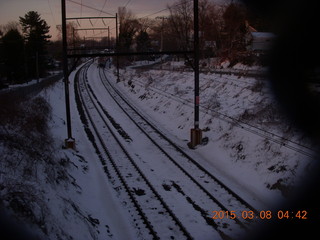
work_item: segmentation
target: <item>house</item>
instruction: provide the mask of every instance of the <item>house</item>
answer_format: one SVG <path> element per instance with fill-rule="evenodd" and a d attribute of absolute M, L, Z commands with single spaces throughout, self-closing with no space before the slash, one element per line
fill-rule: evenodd
<path fill-rule="evenodd" d="M 264 53 L 272 48 L 272 45 L 274 41 L 276 36 L 273 33 L 269 32 L 259 32 L 251 26 L 248 23 L 247 26 L 247 33 L 248 31 L 246 38 L 247 46 L 247 50 L 252 51 L 258 54 L 260 53 Z"/>

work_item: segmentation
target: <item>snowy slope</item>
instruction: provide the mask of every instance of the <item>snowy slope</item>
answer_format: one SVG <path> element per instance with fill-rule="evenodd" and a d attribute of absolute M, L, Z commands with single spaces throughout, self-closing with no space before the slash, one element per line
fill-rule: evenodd
<path fill-rule="evenodd" d="M 73 127 L 74 135 L 77 140 L 77 151 L 62 149 L 63 142 L 66 137 L 65 109 L 64 98 L 64 86 L 62 80 L 53 86 L 44 90 L 38 95 L 19 103 L 13 103 L 13 107 L 1 108 L 0 149 L 1 155 L 0 168 L 0 210 L 5 207 L 9 216 L 13 220 L 17 219 L 21 231 L 24 227 L 40 239 L 75 239 L 79 240 L 98 239 L 134 239 L 133 228 L 128 222 L 124 213 L 102 168 L 98 157 L 87 138 L 77 112 L 77 108 L 72 104 Z M 72 87 L 69 95 L 74 98 Z M 74 74 L 69 77 L 72 83 Z"/>
<path fill-rule="evenodd" d="M 69 229 L 71 235 L 76 236 L 75 239 L 133 239 L 133 228 L 129 224 L 118 200 L 115 196 L 115 191 L 113 190 L 100 162 L 99 158 L 87 137 L 82 124 L 74 100 L 73 82 L 75 73 L 70 74 L 70 89 L 71 109 L 73 132 L 76 143 L 76 151 L 68 150 L 63 150 L 64 153 L 67 154 L 75 168 L 70 173 L 80 189 L 75 195 L 71 195 L 71 199 L 76 203 L 84 214 L 95 220 L 93 229 L 82 228 L 76 225 Z M 62 136 L 66 136 L 66 126 L 64 121 L 65 117 L 64 94 L 64 87 L 62 82 L 54 87 L 47 97 L 53 108 L 52 110 L 55 117 L 52 122 L 52 132 L 55 142 L 58 146 L 62 144 Z M 79 222 L 79 220 L 70 218 L 70 224 Z"/>
<path fill-rule="evenodd" d="M 207 145 L 198 147 L 192 153 L 199 163 L 245 199 L 255 199 L 253 204 L 261 209 L 269 209 L 274 204 L 290 196 L 290 191 L 309 171 L 312 166 L 310 141 L 287 122 L 278 111 L 265 81 L 250 78 L 212 74 L 201 74 L 201 127 L 209 141 Z M 53 160 L 51 170 L 44 160 L 35 166 L 30 176 L 29 181 L 25 181 L 26 172 L 23 164 L 8 175 L 3 162 L 0 182 L 1 186 L 12 178 L 16 188 L 33 191 L 32 195 L 37 197 L 32 206 L 33 220 L 31 229 L 46 239 L 136 239 L 136 231 L 114 189 L 102 168 L 99 158 L 87 137 L 74 100 L 73 82 L 75 73 L 70 76 L 70 91 L 73 133 L 76 140 L 76 151 L 61 149 L 66 132 L 64 97 L 64 90 L 62 81 L 39 94 L 51 104 L 49 127 L 51 145 L 45 157 L 51 156 Z M 117 84 L 113 70 L 106 70 L 107 75 L 116 87 L 120 89 L 152 121 L 183 148 L 186 149 L 190 130 L 193 126 L 193 73 L 156 70 L 145 71 L 128 69 L 121 72 L 121 82 Z M 91 84 L 101 99 L 106 99 L 102 86 L 99 86 L 97 68 L 93 66 L 88 76 L 93 80 Z M 24 163 L 24 149 L 7 159 L 10 164 L 17 158 Z M 6 156 L 10 156 L 10 149 L 1 142 L 0 149 Z M 12 133 L 19 137 L 19 130 L 8 128 Z M 130 126 L 125 121 L 119 116 L 122 126 Z M 2 195 L 7 193 L 7 188 L 0 188 Z M 116 118 L 118 113 L 114 112 Z"/>
<path fill-rule="evenodd" d="M 265 206 L 269 206 L 280 201 L 289 196 L 291 191 L 308 172 L 312 165 L 312 160 L 313 153 L 310 141 L 286 121 L 285 117 L 280 113 L 269 89 L 267 81 L 252 78 L 214 74 L 209 73 L 200 75 L 201 110 L 200 114 L 201 124 L 205 136 L 209 138 L 209 145 L 198 147 L 195 152 L 203 157 L 203 164 L 240 191 L 253 195 Z M 158 70 L 143 71 L 128 69 L 121 71 L 121 82 L 116 84 L 130 99 L 161 127 L 171 133 L 183 147 L 189 140 L 189 132 L 193 125 L 193 73 Z M 112 71 L 108 71 L 108 77 L 115 79 Z"/>

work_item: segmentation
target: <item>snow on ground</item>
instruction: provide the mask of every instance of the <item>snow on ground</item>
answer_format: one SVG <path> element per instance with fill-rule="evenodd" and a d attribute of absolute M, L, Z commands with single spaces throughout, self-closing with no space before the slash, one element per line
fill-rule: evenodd
<path fill-rule="evenodd" d="M 300 145 L 311 146 L 310 141 L 286 121 L 285 117 L 278 111 L 277 106 L 268 87 L 267 81 L 251 78 L 208 73 L 200 75 L 201 110 L 200 115 L 201 127 L 204 131 L 204 136 L 209 138 L 209 144 L 199 147 L 194 151 L 201 156 L 200 161 L 218 176 L 227 181 L 240 192 L 255 196 L 258 205 L 269 206 L 280 201 L 289 196 L 291 190 L 308 172 L 312 166 L 311 153 Z M 166 129 L 181 145 L 185 147 L 190 138 L 190 130 L 193 126 L 193 73 L 185 72 L 157 70 L 134 70 L 129 68 L 122 71 L 120 75 L 121 82 L 116 85 L 161 128 Z M 107 75 L 115 81 L 114 73 L 109 70 Z"/>
<path fill-rule="evenodd" d="M 74 239 L 134 239 L 133 230 L 126 219 L 126 215 L 116 197 L 115 192 L 110 183 L 103 169 L 99 159 L 88 139 L 78 113 L 77 108 L 73 99 L 75 100 L 73 88 L 74 72 L 70 77 L 70 89 L 71 111 L 73 131 L 73 135 L 76 140 L 76 151 L 68 150 L 62 150 L 63 154 L 66 154 L 74 167 L 72 172 L 69 172 L 75 180 L 80 189 L 75 195 L 71 196 L 71 200 L 79 206 L 83 214 L 94 220 L 94 229 L 81 228 L 77 225 L 71 226 L 69 230 L 71 234 L 77 234 L 77 236 L 73 235 Z M 62 136 L 66 136 L 64 93 L 64 87 L 62 82 L 59 82 L 47 96 L 47 98 L 51 104 L 54 117 L 51 126 L 53 137 L 57 146 L 61 145 Z M 78 222 L 77 218 L 69 219 L 71 225 Z M 58 153 L 62 151 L 57 149 Z"/>
<path fill-rule="evenodd" d="M 299 182 L 308 172 L 312 165 L 311 157 L 305 155 L 306 149 L 299 145 L 311 146 L 309 140 L 291 126 L 279 112 L 265 81 L 249 78 L 208 73 L 200 75 L 201 103 L 201 127 L 209 141 L 207 145 L 198 147 L 192 152 L 200 163 L 245 199 L 255 198 L 254 205 L 268 210 L 271 204 L 282 200 L 287 197 L 293 185 Z M 15 177 L 17 183 L 14 187 L 27 186 L 38 195 L 33 212 L 39 234 L 45 235 L 50 239 L 134 239 L 136 233 L 102 167 L 99 159 L 86 135 L 74 101 L 73 81 L 75 73 L 70 76 L 70 92 L 73 133 L 76 140 L 76 151 L 62 149 L 63 136 L 66 136 L 64 89 L 62 80 L 40 94 L 51 106 L 51 119 L 49 125 L 53 145 L 49 153 L 53 155 L 52 172 L 45 163 L 38 164 L 33 173 L 36 177 L 24 182 L 23 177 L 29 174 L 23 166 L 12 171 L 12 175 L 4 175 L 4 167 L 1 171 L 0 185 L 7 181 L 6 177 L 19 176 L 15 174 L 20 170 L 21 178 Z M 174 139 L 183 148 L 187 148 L 190 131 L 193 126 L 193 73 L 158 70 L 143 71 L 136 69 L 121 70 L 121 82 L 117 83 L 112 70 L 106 70 L 107 74 L 118 88 L 155 123 L 160 128 Z M 0 150 L 10 156 L 9 151 L 2 143 Z M 23 150 L 14 154 L 23 162 Z M 1 186 L 1 194 L 5 194 L 7 190 Z M 18 135 L 18 130 L 8 129 Z M 97 77 L 92 71 L 90 75 Z"/>
<path fill-rule="evenodd" d="M 0 164 L 0 212 L 4 206 L 9 217 L 13 220 L 17 219 L 22 231 L 24 226 L 40 239 L 75 239 L 79 240 L 98 239 L 134 239 L 133 228 L 128 222 L 125 214 L 102 168 L 97 155 L 94 151 L 85 133 L 74 102 L 72 99 L 72 116 L 74 136 L 77 140 L 77 151 L 63 149 L 62 146 L 67 134 L 66 128 L 65 115 L 64 84 L 61 80 L 53 86 L 45 89 L 40 94 L 8 108 L 1 108 L 5 117 L 1 115 L 0 142 L 1 159 Z M 70 86 L 70 98 L 74 99 L 72 87 Z M 75 74 L 71 74 L 70 79 L 72 83 Z M 0 234 L 4 234 L 2 228 Z"/>

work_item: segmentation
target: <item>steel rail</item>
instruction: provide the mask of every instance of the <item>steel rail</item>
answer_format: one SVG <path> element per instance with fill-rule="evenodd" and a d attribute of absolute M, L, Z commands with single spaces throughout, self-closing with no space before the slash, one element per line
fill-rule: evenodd
<path fill-rule="evenodd" d="M 244 206 L 248 209 L 257 213 L 258 211 L 237 194 L 228 187 L 214 176 L 210 173 L 198 163 L 190 156 L 160 131 L 135 109 L 122 95 L 117 89 L 112 86 L 112 84 L 108 83 L 118 95 L 125 103 L 127 105 L 141 117 L 145 122 L 147 124 L 158 134 L 193 164 L 201 171 L 211 178 L 215 182 L 219 185 L 233 197 Z M 170 161 L 175 165 L 193 182 L 214 202 L 224 211 L 228 211 L 227 207 L 226 207 L 218 200 L 206 189 L 186 170 L 175 160 L 171 157 L 169 153 L 162 147 L 148 134 L 144 128 L 140 126 L 137 122 L 127 110 L 128 109 L 124 109 L 123 105 L 116 101 L 120 108 L 122 108 L 124 112 L 136 125 L 153 143 L 153 144 L 157 146 L 163 154 L 167 156 Z M 246 226 L 238 219 L 234 219 L 239 226 L 246 228 Z M 114 96 L 107 88 L 107 86 L 103 83 L 109 93 Z M 105 75 L 104 70 L 103 72 L 104 78 L 108 81 Z M 100 73 L 102 72 L 100 69 Z"/>
<path fill-rule="evenodd" d="M 98 107 L 94 101 L 95 96 L 90 96 L 93 94 L 90 90 L 85 83 L 85 88 L 92 103 L 96 109 L 103 122 L 104 122 L 108 129 L 111 134 L 117 142 L 126 156 L 139 174 L 143 179 L 163 207 L 175 223 L 180 229 L 183 234 L 188 239 L 192 239 L 192 237 L 185 228 L 180 221 L 174 214 L 170 209 L 145 176 L 134 161 L 128 152 L 123 146 L 122 144 L 115 135 L 108 123 L 105 120 L 102 113 L 98 109 Z M 137 200 L 133 195 L 129 186 L 122 174 L 105 144 L 103 139 L 100 135 L 99 131 L 94 122 L 94 121 L 90 115 L 88 108 L 84 105 L 88 117 L 102 146 L 108 157 L 120 180 L 121 181 L 130 197 L 143 221 L 147 228 L 150 232 L 154 239 L 159 239 L 158 233 L 154 231 L 154 227 L 151 225 L 150 221 L 144 212 Z M 81 103 L 84 103 L 83 98 Z"/>

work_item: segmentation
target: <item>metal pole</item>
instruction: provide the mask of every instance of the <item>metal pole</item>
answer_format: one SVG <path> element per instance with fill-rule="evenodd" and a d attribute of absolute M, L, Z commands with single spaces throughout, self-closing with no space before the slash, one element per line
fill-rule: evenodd
<path fill-rule="evenodd" d="M 108 45 L 109 51 L 111 47 L 110 46 L 110 28 L 108 25 Z"/>
<path fill-rule="evenodd" d="M 198 4 L 198 0 L 194 0 L 194 64 L 195 84 L 194 88 L 195 94 L 195 106 L 194 115 L 195 113 L 194 120 L 194 127 L 195 129 L 199 129 L 199 106 L 200 102 L 199 93 L 199 23 Z"/>
<path fill-rule="evenodd" d="M 67 126 L 67 131 L 68 137 L 65 141 L 66 147 L 69 148 L 74 148 L 74 140 L 72 136 L 71 120 L 70 107 L 69 90 L 68 67 L 67 46 L 67 37 L 66 16 L 66 7 L 65 0 L 61 0 L 62 14 L 62 32 L 63 52 L 63 71 L 64 75 L 65 95 L 66 114 Z"/>
<path fill-rule="evenodd" d="M 200 103 L 199 90 L 199 17 L 198 4 L 198 0 L 194 0 L 194 127 L 191 131 L 191 140 L 188 144 L 189 148 L 194 148 L 198 145 L 202 143 L 202 131 L 199 127 L 199 107 Z"/>
<path fill-rule="evenodd" d="M 161 33 L 161 39 L 160 48 L 160 52 L 164 51 L 163 50 L 163 36 L 164 24 L 164 20 L 168 18 L 166 17 L 162 16 L 160 17 L 156 17 L 156 19 L 161 19 L 162 20 Z"/>
<path fill-rule="evenodd" d="M 118 53 L 119 48 L 119 44 L 118 29 L 118 13 L 116 13 L 116 52 Z M 117 82 L 121 81 L 120 80 L 119 75 L 119 56 L 116 57 L 117 65 Z"/>

